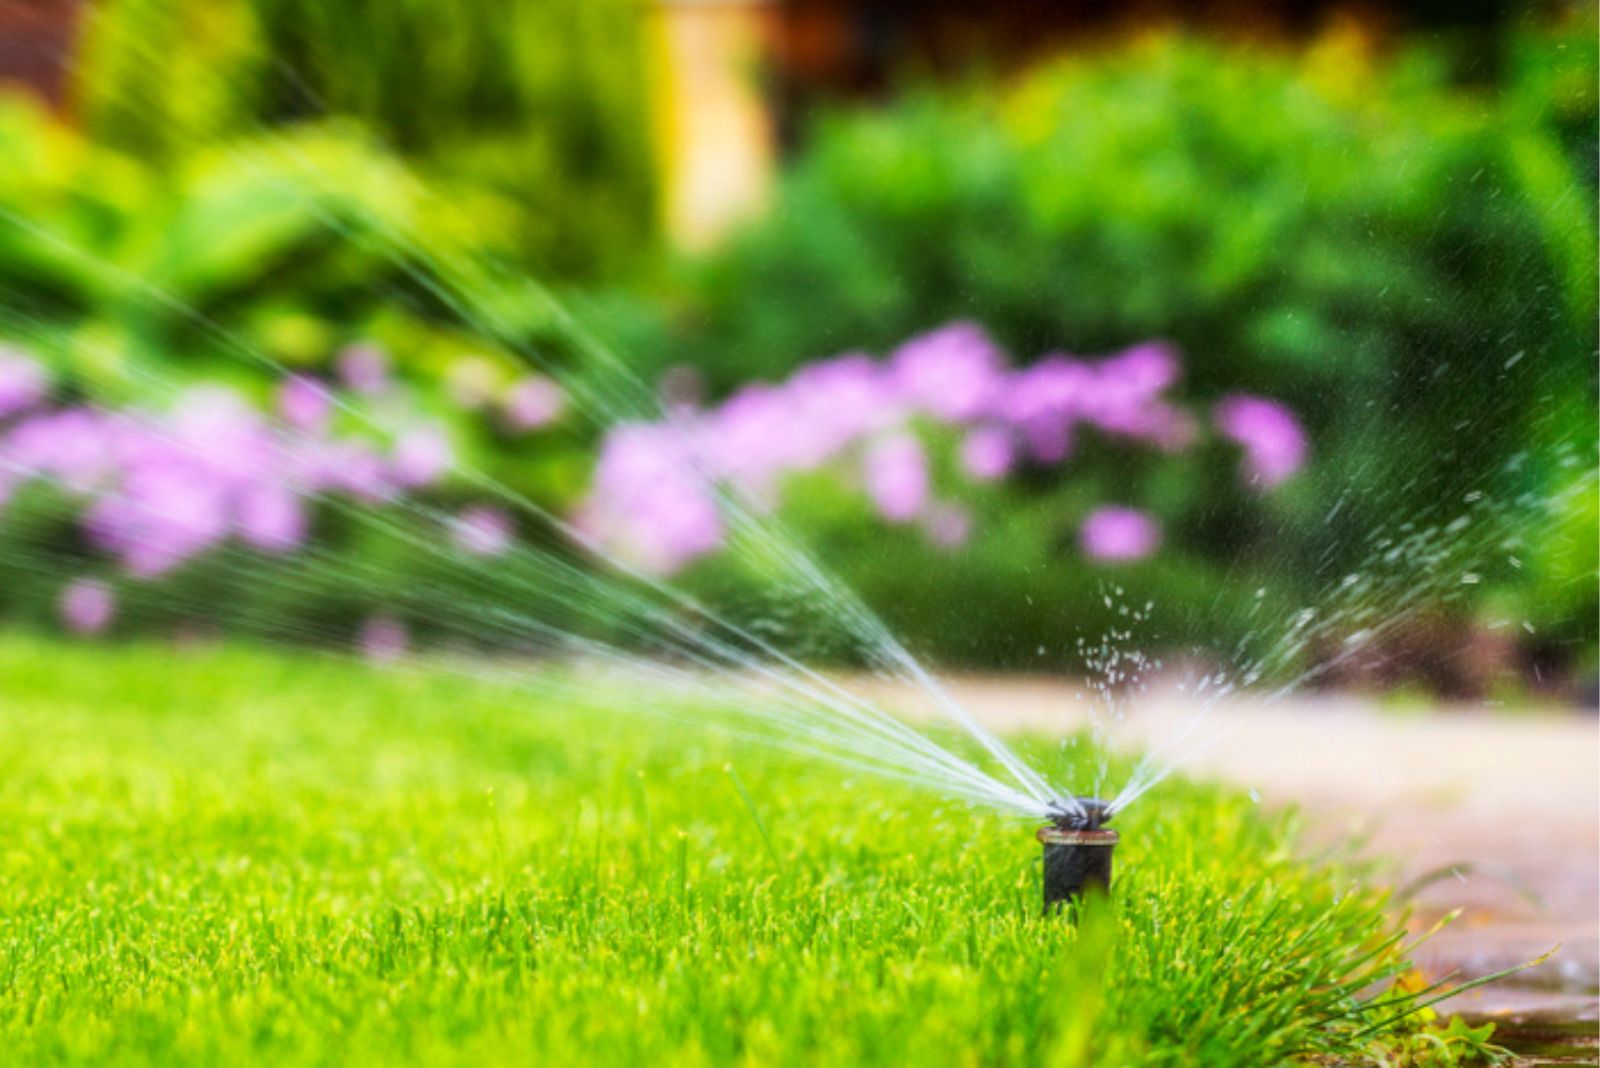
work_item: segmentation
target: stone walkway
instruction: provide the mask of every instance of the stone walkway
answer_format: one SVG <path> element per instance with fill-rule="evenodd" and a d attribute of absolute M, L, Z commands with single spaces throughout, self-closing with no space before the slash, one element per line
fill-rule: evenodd
<path fill-rule="evenodd" d="M 1195 734 L 1186 770 L 1223 778 L 1258 792 L 1264 804 L 1298 803 L 1311 815 L 1315 832 L 1329 837 L 1354 832 L 1371 836 L 1368 852 L 1383 859 L 1396 886 L 1442 872 L 1417 893 L 1418 923 L 1425 926 L 1451 909 L 1464 909 L 1461 918 L 1417 952 L 1418 962 L 1431 977 L 1458 969 L 1466 976 L 1484 975 L 1535 958 L 1559 943 L 1560 952 L 1534 970 L 1452 1000 L 1447 1007 L 1473 1015 L 1554 1014 L 1566 1019 L 1595 1019 L 1600 988 L 1600 719 L 1584 712 L 1445 709 L 1409 712 L 1385 710 L 1362 698 L 1312 695 L 1268 707 L 1222 706 L 1211 711 Z M 949 684 L 958 700 L 988 725 L 1000 730 L 1065 731 L 1084 725 L 1089 705 L 1071 685 L 1051 680 L 965 678 Z M 1112 738 L 1130 746 L 1152 746 L 1178 735 L 1192 706 L 1181 694 L 1163 691 L 1133 705 Z M 891 706 L 925 714 L 930 710 L 905 692 L 878 691 Z"/>

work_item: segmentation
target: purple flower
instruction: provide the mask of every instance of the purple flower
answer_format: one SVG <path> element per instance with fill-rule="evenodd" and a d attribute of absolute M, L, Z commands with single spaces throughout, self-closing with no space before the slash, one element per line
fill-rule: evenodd
<path fill-rule="evenodd" d="M 512 518 L 504 510 L 489 506 L 476 506 L 464 510 L 453 519 L 451 526 L 453 539 L 458 548 L 467 553 L 480 556 L 496 556 L 505 552 L 511 545 L 514 533 Z"/>
<path fill-rule="evenodd" d="M 272 428 L 236 394 L 224 389 L 206 388 L 189 391 L 160 423 L 135 411 L 103 415 L 76 408 L 29 420 L 4 442 L 8 459 L 21 459 L 39 473 L 55 476 L 70 488 L 92 495 L 79 520 L 86 536 L 136 576 L 157 576 L 211 549 L 235 533 L 257 548 L 280 553 L 300 546 L 306 535 L 306 515 L 294 483 L 304 474 L 302 463 L 290 463 Z M 346 474 L 351 465 L 339 464 L 336 469 Z"/>
<path fill-rule="evenodd" d="M 299 485 L 308 493 L 340 492 L 368 502 L 386 501 L 395 496 L 397 489 L 384 462 L 377 452 L 363 443 L 351 440 L 322 441 L 302 451 L 296 458 Z"/>
<path fill-rule="evenodd" d="M 807 465 L 809 456 L 815 455 L 815 443 L 796 422 L 789 397 L 777 387 L 761 384 L 740 389 L 704 421 L 694 449 L 686 452 L 680 447 L 673 448 L 670 453 L 690 465 L 701 455 L 710 473 L 739 484 L 745 491 L 760 496 L 770 493 L 778 474 Z"/>
<path fill-rule="evenodd" d="M 863 486 L 879 514 L 893 523 L 920 521 L 932 541 L 949 547 L 970 537 L 971 518 L 956 505 L 932 502 L 931 460 L 913 429 L 919 417 L 970 429 L 960 442 L 960 466 L 975 482 L 1005 478 L 1024 454 L 1044 463 L 1062 463 L 1071 453 L 1080 427 L 1170 450 L 1186 448 L 1195 434 L 1190 416 L 1163 397 L 1182 371 L 1177 352 L 1161 342 L 1138 345 L 1095 363 L 1054 353 L 1015 373 L 1007 369 L 1004 355 L 977 325 L 957 322 L 907 341 L 886 362 L 853 353 L 810 364 L 780 384 L 753 383 L 704 413 L 679 389 L 665 423 L 617 428 L 605 440 L 589 494 L 574 519 L 600 544 L 666 571 L 720 546 L 725 535 L 716 495 L 731 486 L 760 506 L 776 502 L 784 477 L 823 467 L 859 450 Z M 1098 512 L 1085 527 L 1086 551 L 1103 559 L 1133 559 L 1152 552 L 1161 535 L 1153 520 L 1125 509 Z"/>
<path fill-rule="evenodd" d="M 1005 429 L 993 425 L 976 429 L 967 434 L 961 445 L 960 460 L 963 469 L 973 480 L 987 482 L 1002 478 L 1011 470 L 1015 461 L 1015 447 L 1011 433 Z"/>
<path fill-rule="evenodd" d="M 862 354 L 847 354 L 809 365 L 795 374 L 782 388 L 794 428 L 797 466 L 807 470 L 835 457 L 859 439 L 902 422 L 907 410 L 895 383 L 879 364 Z"/>
<path fill-rule="evenodd" d="M 662 574 L 675 573 L 694 560 L 720 547 L 724 538 L 724 525 L 715 500 L 706 489 L 690 480 L 680 479 L 665 482 L 641 494 L 636 500 L 630 529 L 620 545 L 624 553 L 649 570 Z"/>
<path fill-rule="evenodd" d="M 1170 449 L 1182 448 L 1192 440 L 1192 430 L 1182 413 L 1161 399 L 1160 394 L 1178 380 L 1180 365 L 1175 351 L 1163 343 L 1148 343 L 1133 347 L 1097 363 L 1086 365 L 1088 377 L 1076 406 L 1079 416 L 1104 433 L 1143 440 Z"/>
<path fill-rule="evenodd" d="M 542 375 L 528 375 L 511 386 L 504 401 L 504 412 L 507 423 L 515 430 L 525 432 L 541 428 L 556 420 L 565 409 L 565 395 L 557 384 Z"/>
<path fill-rule="evenodd" d="M 84 409 L 70 409 L 36 414 L 18 423 L 0 443 L 0 464 L 20 479 L 44 476 L 54 479 L 73 492 L 88 493 L 111 471 L 113 459 L 109 451 L 111 433 L 110 420 Z"/>
<path fill-rule="evenodd" d="M 1105 562 L 1127 562 L 1145 558 L 1157 548 L 1162 536 L 1157 522 L 1144 512 L 1120 506 L 1107 506 L 1095 510 L 1087 518 L 1080 529 L 1079 536 L 1080 548 L 1090 558 Z"/>
<path fill-rule="evenodd" d="M 957 322 L 912 339 L 900 347 L 891 358 L 891 371 L 900 392 L 914 406 L 945 422 L 969 422 L 987 411 L 1002 383 L 1004 372 L 1004 359 L 999 349 L 977 325 L 966 322 Z"/>
<path fill-rule="evenodd" d="M 70 584 L 63 590 L 58 603 L 58 612 L 64 624 L 71 630 L 80 634 L 96 634 L 102 632 L 110 625 L 115 613 L 115 596 L 105 584 L 97 580 L 81 579 Z"/>
<path fill-rule="evenodd" d="M 594 473 L 595 490 L 608 497 L 625 498 L 660 480 L 676 477 L 692 467 L 688 460 L 687 441 L 683 434 L 670 427 L 630 422 L 616 427 L 605 437 Z"/>
<path fill-rule="evenodd" d="M 1153 396 L 1175 384 L 1180 377 L 1181 365 L 1176 349 L 1166 342 L 1146 342 L 1129 348 L 1101 362 L 1099 369 L 1104 376 L 1119 381 L 1128 392 L 1143 396 Z"/>
<path fill-rule="evenodd" d="M 393 662 L 403 656 L 409 645 L 409 633 L 403 622 L 391 615 L 384 613 L 371 615 L 362 625 L 358 635 L 357 643 L 364 656 L 372 662 L 381 664 Z"/>
<path fill-rule="evenodd" d="M 367 395 L 374 395 L 384 392 L 390 384 L 388 355 L 380 346 L 369 342 L 358 342 L 345 347 L 336 358 L 337 370 L 342 381 L 353 391 Z"/>
<path fill-rule="evenodd" d="M 290 375 L 280 384 L 278 392 L 278 412 L 285 422 L 299 430 L 309 432 L 319 432 L 326 427 L 333 405 L 332 395 L 327 387 L 313 378 L 303 375 Z"/>
<path fill-rule="evenodd" d="M 649 571 L 671 574 L 722 545 L 725 531 L 715 494 L 693 461 L 690 439 L 676 427 L 626 424 L 606 435 L 590 492 L 576 519 L 580 530 L 604 546 Z"/>
<path fill-rule="evenodd" d="M 1141 344 L 1094 364 L 1057 354 L 1047 356 L 1007 380 L 994 406 L 995 413 L 1020 431 L 1032 456 L 1045 463 L 1059 463 L 1071 453 L 1075 426 L 1085 423 L 1106 434 L 1145 441 L 1170 450 L 1185 448 L 1193 439 L 1193 427 L 1185 414 L 1162 399 L 1161 393 L 1176 381 L 1180 368 L 1176 352 L 1162 343 Z"/>
<path fill-rule="evenodd" d="M 919 439 L 907 432 L 898 432 L 879 439 L 870 446 L 862 460 L 866 489 L 881 515 L 892 522 L 906 522 L 916 517 L 926 503 L 930 482 L 927 458 Z"/>
<path fill-rule="evenodd" d="M 45 398 L 50 389 L 50 376 L 41 364 L 16 349 L 0 344 L 0 419 L 7 418 L 32 408 Z"/>
<path fill-rule="evenodd" d="M 441 428 L 428 426 L 412 428 L 402 433 L 395 442 L 392 463 L 394 477 L 403 487 L 415 488 L 433 483 L 447 471 L 453 462 L 453 451 Z"/>
<path fill-rule="evenodd" d="M 165 434 L 160 427 L 146 427 L 145 432 L 157 454 L 171 451 L 173 462 L 202 468 L 217 480 L 229 481 L 252 479 L 275 464 L 280 450 L 274 434 L 259 413 L 234 391 L 221 387 L 202 387 L 186 393 L 172 411 Z M 163 439 L 170 437 L 175 440 L 169 444 Z"/>
<path fill-rule="evenodd" d="M 235 521 L 240 535 L 246 543 L 264 551 L 280 553 L 293 551 L 306 541 L 308 524 L 305 507 L 294 492 L 282 484 L 266 484 L 243 488 L 235 504 Z"/>
<path fill-rule="evenodd" d="M 1045 357 L 1009 378 L 996 404 L 997 413 L 1020 431 L 1031 455 L 1041 462 L 1054 464 L 1063 461 L 1071 452 L 1073 427 L 1094 384 L 1094 374 L 1082 362 L 1058 354 Z"/>
<path fill-rule="evenodd" d="M 101 495 L 85 512 L 84 523 L 91 540 L 117 555 L 132 574 L 147 578 L 162 574 L 224 540 L 229 528 L 227 491 L 203 469 L 179 457 L 168 463 L 146 463 L 126 473 L 118 490 Z"/>
<path fill-rule="evenodd" d="M 1213 418 L 1222 434 L 1243 447 L 1245 454 L 1244 472 L 1247 483 L 1263 489 L 1274 487 L 1293 475 L 1304 463 L 1308 449 L 1307 438 L 1298 420 L 1287 407 L 1271 399 L 1244 394 L 1233 394 L 1223 399 L 1214 407 Z"/>

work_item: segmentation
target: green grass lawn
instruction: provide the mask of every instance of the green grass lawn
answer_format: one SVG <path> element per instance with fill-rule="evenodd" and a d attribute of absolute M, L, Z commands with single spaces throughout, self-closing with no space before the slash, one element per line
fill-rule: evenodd
<path fill-rule="evenodd" d="M 0 648 L 0 1059 L 10 1063 L 898 1064 L 1263 1064 L 1330 1054 L 1362 1061 L 1416 1035 L 1362 1033 L 1392 1012 L 1358 1001 L 1404 965 L 1394 947 L 1400 921 L 1346 864 L 1300 859 L 1288 824 L 1230 792 L 1189 784 L 1167 785 L 1124 815 L 1115 896 L 1077 927 L 1040 915 L 1038 849 L 1029 826 L 825 767 L 815 768 L 710 735 L 588 708 L 554 707 L 446 672 L 401 676 L 323 658 L 151 646 L 108 650 L 7 638 Z"/>

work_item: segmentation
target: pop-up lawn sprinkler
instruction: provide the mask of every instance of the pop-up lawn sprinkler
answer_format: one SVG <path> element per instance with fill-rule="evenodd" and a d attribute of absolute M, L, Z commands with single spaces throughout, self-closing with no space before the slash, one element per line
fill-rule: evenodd
<path fill-rule="evenodd" d="M 1078 898 L 1088 889 L 1108 890 L 1111 882 L 1113 851 L 1120 838 L 1116 831 L 1103 828 L 1113 815 L 1108 802 L 1090 798 L 1080 798 L 1073 801 L 1065 801 L 1053 806 L 1051 823 L 1038 829 L 1036 836 L 1043 846 L 1043 896 L 1046 913 L 1058 911 L 1067 902 Z"/>

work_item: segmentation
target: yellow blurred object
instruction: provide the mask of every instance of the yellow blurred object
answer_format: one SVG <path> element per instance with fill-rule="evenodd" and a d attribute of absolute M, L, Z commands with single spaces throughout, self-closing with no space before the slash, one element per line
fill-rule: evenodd
<path fill-rule="evenodd" d="M 775 137 L 771 115 L 759 85 L 762 48 L 772 4 L 764 0 L 663 0 L 654 10 L 659 57 L 656 90 L 665 205 L 663 213 L 671 240 L 691 250 L 709 245 L 732 224 L 756 211 L 764 201 L 775 166 Z"/>
<path fill-rule="evenodd" d="M 1357 18 L 1344 14 L 1335 17 L 1304 52 L 1303 67 L 1308 81 L 1323 91 L 1332 100 L 1345 104 L 1356 104 L 1371 90 L 1374 74 L 1374 58 L 1378 44 L 1373 27 Z"/>

